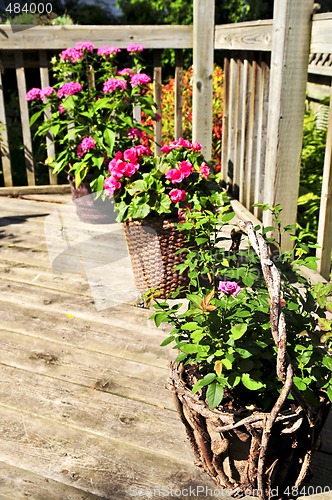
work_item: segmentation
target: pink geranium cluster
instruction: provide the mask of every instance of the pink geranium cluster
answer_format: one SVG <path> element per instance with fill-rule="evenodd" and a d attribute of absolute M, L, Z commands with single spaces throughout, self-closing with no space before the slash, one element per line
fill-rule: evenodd
<path fill-rule="evenodd" d="M 63 50 L 60 55 L 61 60 L 64 61 L 70 61 L 73 63 L 79 62 L 84 56 L 84 55 L 83 51 L 79 50 L 76 48 L 69 48 L 64 50 Z"/>
<path fill-rule="evenodd" d="M 41 89 L 37 88 L 33 88 L 29 90 L 26 94 L 26 100 L 29 101 L 37 100 L 41 100 L 45 97 L 50 97 L 54 92 L 55 94 L 55 90 L 52 86 L 47 86 Z"/>
<path fill-rule="evenodd" d="M 96 145 L 96 143 L 93 137 L 89 136 L 89 137 L 84 138 L 81 143 L 77 146 L 77 154 L 78 158 L 82 158 L 86 152 L 92 149 L 95 149 Z"/>
<path fill-rule="evenodd" d="M 140 44 L 129 44 L 127 47 L 127 51 L 132 54 L 133 53 L 142 52 L 144 50 L 144 46 Z"/>
<path fill-rule="evenodd" d="M 58 98 L 60 99 L 67 96 L 76 94 L 82 90 L 82 84 L 78 82 L 67 82 L 60 87 L 58 91 Z"/>
<path fill-rule="evenodd" d="M 162 152 L 166 154 L 175 149 L 177 149 L 183 147 L 183 148 L 197 152 L 201 152 L 202 147 L 200 143 L 196 142 L 192 143 L 188 140 L 181 138 L 180 139 L 172 142 L 171 144 L 162 146 L 161 151 Z"/>
<path fill-rule="evenodd" d="M 173 184 L 182 182 L 184 179 L 190 176 L 193 170 L 193 166 L 192 165 L 189 161 L 185 160 L 179 163 L 179 168 L 173 168 L 169 170 L 165 173 L 165 177 Z"/>
<path fill-rule="evenodd" d="M 121 78 L 110 78 L 110 79 L 103 83 L 103 91 L 106 95 L 106 93 L 115 91 L 119 89 L 123 90 L 127 88 L 127 81 Z"/>
<path fill-rule="evenodd" d="M 131 74 L 130 79 L 130 83 L 132 87 L 139 85 L 146 85 L 150 83 L 151 82 L 151 78 L 147 75 L 143 73 L 134 73 L 136 74 Z"/>
<path fill-rule="evenodd" d="M 117 53 L 121 52 L 121 50 L 119 47 L 111 46 L 102 46 L 97 49 L 97 54 L 103 56 L 107 56 L 114 55 Z"/>
<path fill-rule="evenodd" d="M 121 184 L 119 180 L 125 177 L 130 178 L 139 170 L 140 166 L 139 160 L 144 156 L 152 155 L 153 154 L 150 148 L 142 145 L 138 145 L 124 151 L 124 153 L 118 151 L 113 159 L 109 162 L 108 170 L 111 174 L 110 177 L 106 178 L 104 182 L 104 189 L 109 196 L 112 196 L 116 190 L 121 188 Z"/>

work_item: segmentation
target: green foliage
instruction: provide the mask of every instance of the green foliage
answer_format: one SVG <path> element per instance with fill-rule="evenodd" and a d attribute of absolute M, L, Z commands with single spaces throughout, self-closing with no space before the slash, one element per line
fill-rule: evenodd
<path fill-rule="evenodd" d="M 80 42 L 75 49 L 68 49 L 52 59 L 53 76 L 57 82 L 54 86 L 43 89 L 32 89 L 26 95 L 35 111 L 30 120 L 30 125 L 36 127 L 36 136 L 44 139 L 52 133 L 57 157 L 45 159 L 45 165 L 52 167 L 55 173 L 64 171 L 75 176 L 76 188 L 87 178 L 93 190 L 100 190 L 107 171 L 109 161 L 115 149 L 125 149 L 133 145 L 130 135 L 133 128 L 137 133 L 137 143 L 147 133 L 151 134 L 154 128 L 138 124 L 133 115 L 133 109 L 138 105 L 147 116 L 155 117 L 155 104 L 152 98 L 147 95 L 147 87 L 144 83 L 136 85 L 131 83 L 131 76 L 148 77 L 142 71 L 140 60 L 141 47 L 136 51 L 130 51 L 124 61 L 126 72 L 123 76 L 118 76 L 119 67 L 116 61 L 116 56 L 120 49 L 111 47 L 111 53 L 103 54 L 98 52 L 90 42 Z M 116 86 L 106 87 L 109 81 L 116 82 Z M 66 85 L 78 87 L 64 91 Z M 50 114 L 50 117 L 44 120 L 44 114 Z M 82 45 L 90 48 L 80 48 Z M 120 82 L 123 86 L 117 86 Z M 47 95 L 42 94 L 46 91 Z"/>
<path fill-rule="evenodd" d="M 270 298 L 265 280 L 262 273 L 258 257 L 249 244 L 245 250 L 229 249 L 229 242 L 224 229 L 232 220 L 234 216 L 225 198 L 225 205 L 216 213 L 209 211 L 191 211 L 186 214 L 186 220 L 178 228 L 189 231 L 193 242 L 186 256 L 185 262 L 177 267 L 182 272 L 187 271 L 190 278 L 190 291 L 187 295 L 187 308 L 181 303 L 160 302 L 155 298 L 155 312 L 152 316 L 157 326 L 163 323 L 170 323 L 173 327 L 163 346 L 172 342 L 179 353 L 177 359 L 186 365 L 197 367 L 197 381 L 192 389 L 194 393 L 202 390 L 212 410 L 232 396 L 244 407 L 267 410 L 271 409 L 283 386 L 275 371 L 277 352 L 270 330 Z M 287 348 L 294 370 L 294 383 L 312 405 L 318 404 L 319 390 L 325 390 L 332 397 L 332 344 L 332 321 L 326 318 L 326 310 L 331 310 L 332 284 L 312 286 L 297 273 L 297 267 L 305 261 L 304 256 L 292 260 L 289 254 L 280 253 L 277 241 L 271 241 L 271 256 L 281 275 L 281 306 L 285 318 L 287 330 Z M 274 229 L 280 228 L 279 216 L 281 207 L 273 207 Z"/>
<path fill-rule="evenodd" d="M 317 242 L 318 219 L 320 204 L 323 171 L 327 128 L 318 129 L 316 125 L 316 117 L 312 111 L 307 110 L 304 120 L 303 142 L 301 160 L 300 187 L 298 202 L 298 207 L 297 228 L 298 236 L 311 250 L 313 256 L 316 240 Z"/>

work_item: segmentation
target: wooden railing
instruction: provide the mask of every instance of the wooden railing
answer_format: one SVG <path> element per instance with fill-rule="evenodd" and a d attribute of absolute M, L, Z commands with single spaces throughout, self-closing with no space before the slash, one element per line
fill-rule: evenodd
<path fill-rule="evenodd" d="M 213 52 L 222 50 L 224 54 L 224 82 L 225 86 L 222 161 L 224 181 L 232 195 L 257 217 L 262 218 L 265 225 L 271 223 L 258 207 L 252 207 L 256 203 L 282 204 L 284 224 L 293 224 L 296 220 L 299 179 L 299 161 L 301 149 L 304 106 L 309 64 L 309 75 L 322 73 L 331 86 L 332 66 L 329 62 L 332 54 L 332 14 L 319 14 L 312 17 L 313 0 L 281 0 L 276 3 L 274 21 L 260 21 L 219 26 L 214 26 L 214 0 L 194 0 L 194 26 L 81 26 L 31 27 L 22 31 L 10 26 L 0 26 L 0 48 L 1 66 L 14 67 L 18 84 L 27 177 L 31 189 L 41 189 L 35 183 L 31 135 L 28 123 L 28 108 L 25 100 L 26 84 L 25 67 L 38 67 L 43 87 L 48 81 L 48 59 L 51 51 L 58 51 L 81 40 L 91 40 L 97 47 L 106 44 L 124 47 L 133 42 L 141 43 L 148 49 L 154 49 L 154 77 L 155 99 L 160 107 L 162 72 L 159 52 L 165 48 L 176 49 L 175 81 L 175 137 L 181 136 L 182 112 L 181 92 L 182 78 L 182 51 L 187 48 L 193 51 L 194 70 L 193 87 L 193 140 L 199 140 L 203 145 L 204 154 L 210 158 L 212 133 L 212 86 Z M 332 188 L 331 171 L 332 115 L 331 104 L 322 190 L 318 240 L 319 269 L 323 276 L 329 277 L 332 243 Z M 4 91 L 0 80 L 0 120 L 4 126 L 1 132 L 2 164 L 5 187 L 0 189 L 0 193 L 12 192 L 11 166 L 4 108 Z M 162 138 L 162 122 L 156 126 L 155 132 L 158 143 Z M 57 189 L 55 177 L 50 173 L 50 189 Z M 284 247 L 290 246 L 291 242 L 284 240 Z"/>

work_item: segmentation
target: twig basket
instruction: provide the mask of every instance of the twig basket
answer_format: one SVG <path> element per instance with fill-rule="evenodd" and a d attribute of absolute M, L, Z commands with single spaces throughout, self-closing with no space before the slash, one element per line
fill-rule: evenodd
<path fill-rule="evenodd" d="M 187 236 L 185 231 L 179 231 L 171 220 L 151 219 L 126 221 L 124 224 L 124 231 L 128 249 L 131 260 L 136 286 L 139 292 L 142 294 L 155 287 L 160 298 L 166 298 L 180 286 L 187 287 L 189 283 L 188 275 L 185 273 L 182 274 L 173 268 L 184 261 L 184 255 L 183 251 L 186 247 Z M 179 253 L 175 253 L 179 250 L 183 250 Z"/>
<path fill-rule="evenodd" d="M 83 181 L 77 189 L 75 186 L 75 180 L 72 175 L 68 175 L 67 179 L 68 179 L 72 196 L 72 199 L 75 205 L 78 218 L 83 222 L 94 224 L 105 224 L 114 222 L 112 215 L 113 215 L 111 205 L 108 201 L 105 201 L 101 198 L 95 199 L 90 187 L 90 181 Z"/>
<path fill-rule="evenodd" d="M 205 400 L 197 394 L 193 395 L 187 386 L 183 376 L 184 370 L 181 364 L 171 364 L 171 374 L 166 387 L 173 392 L 178 412 L 185 428 L 198 465 L 204 469 L 219 487 L 226 488 L 228 493 L 233 496 L 251 495 L 264 499 L 274 496 L 278 498 L 289 495 L 289 488 L 298 488 L 303 482 L 308 472 L 313 454 L 317 448 L 319 435 L 328 414 L 330 406 L 326 394 L 322 394 L 320 407 L 315 410 L 311 408 L 293 383 L 293 369 L 286 348 L 286 325 L 280 303 L 280 277 L 279 272 L 269 257 L 267 245 L 262 237 L 254 231 L 252 223 L 239 221 L 239 227 L 246 232 L 253 247 L 260 258 L 262 269 L 268 288 L 271 301 L 270 314 L 272 335 L 278 350 L 276 371 L 284 386 L 270 413 L 256 411 L 245 415 L 225 412 L 218 409 L 210 410 Z M 284 403 L 291 392 L 295 402 L 291 406 Z"/>

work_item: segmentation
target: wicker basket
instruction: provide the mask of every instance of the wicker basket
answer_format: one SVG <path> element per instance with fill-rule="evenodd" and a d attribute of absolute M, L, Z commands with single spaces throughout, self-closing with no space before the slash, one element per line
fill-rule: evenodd
<path fill-rule="evenodd" d="M 155 287 L 158 292 L 158 297 L 162 298 L 166 298 L 180 286 L 188 287 L 189 281 L 187 274 L 182 274 L 173 268 L 184 260 L 184 253 L 180 253 L 176 254 L 175 252 L 186 247 L 187 236 L 185 231 L 179 231 L 172 220 L 150 219 L 140 220 L 126 221 L 124 224 L 124 230 L 128 249 L 131 261 L 137 289 L 142 294 Z"/>
<path fill-rule="evenodd" d="M 72 198 L 76 208 L 76 214 L 81 221 L 92 224 L 106 224 L 114 222 L 114 212 L 109 201 L 102 200 L 102 198 L 94 199 L 91 190 L 89 182 L 82 182 L 78 188 L 75 187 L 75 180 L 72 175 L 68 175 L 67 179 L 68 179 L 72 196 Z"/>
<path fill-rule="evenodd" d="M 286 349 L 287 343 L 286 325 L 280 303 L 280 276 L 278 270 L 269 257 L 267 245 L 261 236 L 255 232 L 252 223 L 239 221 L 240 229 L 247 233 L 252 246 L 260 257 L 263 274 L 268 286 L 271 302 L 270 314 L 271 318 L 271 331 L 277 350 L 277 361 L 276 370 L 283 387 L 270 412 L 231 413 L 223 411 L 221 407 L 211 411 L 202 392 L 193 395 L 185 380 L 183 366 L 172 363 L 171 374 L 166 386 L 174 395 L 177 409 L 184 425 L 197 462 L 209 475 L 219 487 L 227 489 L 227 493 L 233 496 L 251 495 L 264 500 L 275 496 L 279 498 L 286 497 L 292 487 L 299 488 L 307 476 L 313 455 L 318 445 L 320 432 L 328 415 L 330 404 L 326 393 L 322 391 L 320 395 L 320 407 L 312 408 L 293 382 L 293 369 Z M 293 405 L 289 404 L 288 394 L 292 393 Z M 250 401 L 242 401 L 243 406 L 250 405 Z"/>

